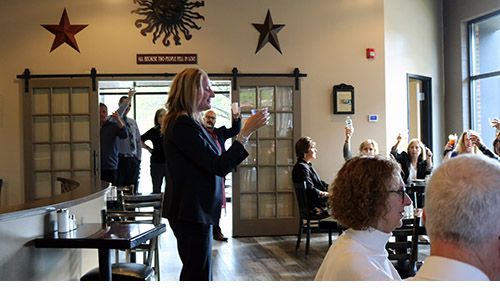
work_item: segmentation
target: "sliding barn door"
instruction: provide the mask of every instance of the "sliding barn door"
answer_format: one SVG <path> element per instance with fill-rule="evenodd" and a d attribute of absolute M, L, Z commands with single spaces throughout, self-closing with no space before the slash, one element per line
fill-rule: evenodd
<path fill-rule="evenodd" d="M 61 183 L 57 181 L 58 177 L 67 178 L 90 177 L 98 181 L 99 175 L 99 122 L 97 92 L 92 90 L 92 86 L 90 78 L 82 79 L 30 79 L 28 92 L 24 92 L 24 139 L 25 201 L 29 202 L 40 198 L 53 196 L 61 193 Z"/>
<path fill-rule="evenodd" d="M 295 160 L 294 145 L 300 134 L 300 91 L 295 90 L 294 78 L 253 78 L 243 77 L 238 79 L 237 91 L 233 91 L 233 102 L 239 102 L 242 113 L 242 126 L 251 113 L 252 109 L 268 108 L 270 115 L 270 123 L 251 136 L 247 149 L 251 154 L 243 161 L 233 173 L 233 236 L 250 236 L 296 234 L 298 229 L 298 209 L 294 194 L 291 173 Z"/>

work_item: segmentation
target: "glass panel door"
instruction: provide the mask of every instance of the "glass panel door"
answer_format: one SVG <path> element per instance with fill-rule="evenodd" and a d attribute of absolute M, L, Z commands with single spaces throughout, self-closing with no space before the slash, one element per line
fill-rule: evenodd
<path fill-rule="evenodd" d="M 298 112 L 300 107 L 300 92 L 294 89 L 294 79 L 272 78 L 238 78 L 238 89 L 233 95 L 233 102 L 239 102 L 242 113 L 242 127 L 250 115 L 253 109 L 267 108 L 270 115 L 270 123 L 252 135 L 246 148 L 250 155 L 244 160 L 233 174 L 234 181 L 233 208 L 233 236 L 279 235 L 286 234 L 296 234 L 298 225 L 298 212 L 291 179 L 291 173 L 294 163 L 293 149 L 295 140 L 300 136 L 300 117 Z"/>
<path fill-rule="evenodd" d="M 98 124 L 97 93 L 91 89 L 91 79 L 33 79 L 29 82 L 30 92 L 25 94 L 24 108 L 25 164 L 25 198 L 27 202 L 41 198 L 54 196 L 61 193 L 60 184 L 56 177 L 73 178 L 80 176 L 90 176 L 98 179 L 98 163 L 97 156 L 99 147 L 98 140 Z"/>

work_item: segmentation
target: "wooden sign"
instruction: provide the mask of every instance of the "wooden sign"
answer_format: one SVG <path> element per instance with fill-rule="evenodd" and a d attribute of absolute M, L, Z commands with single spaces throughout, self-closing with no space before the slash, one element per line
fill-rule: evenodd
<path fill-rule="evenodd" d="M 137 54 L 137 64 L 197 64 L 197 54 Z"/>

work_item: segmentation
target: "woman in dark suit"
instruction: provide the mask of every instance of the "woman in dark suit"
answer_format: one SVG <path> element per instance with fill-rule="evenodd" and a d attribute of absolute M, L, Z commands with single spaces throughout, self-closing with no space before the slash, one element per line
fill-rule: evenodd
<path fill-rule="evenodd" d="M 412 180 L 419 179 L 425 179 L 425 176 L 430 174 L 432 170 L 433 166 L 432 159 L 432 152 L 427 148 L 424 145 L 419 139 L 412 139 L 408 144 L 407 150 L 400 153 L 398 153 L 398 146 L 402 137 L 398 134 L 397 143 L 391 148 L 391 153 L 401 166 L 403 174 L 403 179 L 405 183 L 407 183 Z"/>
<path fill-rule="evenodd" d="M 292 182 L 297 183 L 306 182 L 306 192 L 309 203 L 308 204 L 311 214 L 328 216 L 327 207 L 327 202 L 329 194 L 328 189 L 330 185 L 321 179 L 312 166 L 311 161 L 316 158 L 317 153 L 316 144 L 310 137 L 301 137 L 296 143 L 295 147 L 296 153 L 298 159 L 292 170 Z"/>
<path fill-rule="evenodd" d="M 167 166 L 167 178 L 166 197 L 162 215 L 167 218 L 177 240 L 179 255 L 183 265 L 179 280 L 212 280 L 212 261 L 211 256 L 213 225 L 219 220 L 221 211 L 224 176 L 247 157 L 248 153 L 245 149 L 249 136 L 255 131 L 268 123 L 269 115 L 264 109 L 249 117 L 244 127 L 231 147 L 222 153 L 220 145 L 210 136 L 202 124 L 201 113 L 206 110 L 211 108 L 211 100 L 214 96 L 207 73 L 198 68 L 190 68 L 181 72 L 175 77 L 166 106 L 168 112 L 163 121 L 164 147 Z"/>

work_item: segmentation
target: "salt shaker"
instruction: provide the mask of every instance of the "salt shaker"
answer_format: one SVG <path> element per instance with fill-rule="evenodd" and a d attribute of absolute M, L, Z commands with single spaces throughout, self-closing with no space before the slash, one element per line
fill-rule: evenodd
<path fill-rule="evenodd" d="M 66 209 L 59 209 L 57 212 L 57 216 L 58 232 L 61 233 L 65 233 L 70 231 L 70 224 L 69 211 Z"/>
<path fill-rule="evenodd" d="M 117 193 L 117 188 L 116 186 L 112 186 L 111 189 L 111 200 L 115 201 L 118 200 Z"/>

